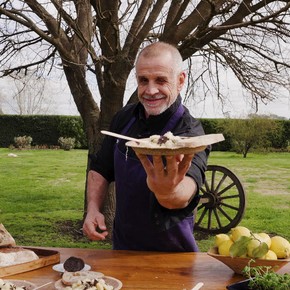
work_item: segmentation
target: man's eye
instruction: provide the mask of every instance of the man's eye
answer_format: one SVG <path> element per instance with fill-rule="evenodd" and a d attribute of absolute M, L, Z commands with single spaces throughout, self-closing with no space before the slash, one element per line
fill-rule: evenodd
<path fill-rule="evenodd" d="M 141 78 L 137 81 L 141 84 L 143 84 L 148 82 L 149 81 L 145 78 Z"/>
<path fill-rule="evenodd" d="M 165 84 L 167 81 L 164 79 L 158 79 L 155 81 L 159 84 Z"/>

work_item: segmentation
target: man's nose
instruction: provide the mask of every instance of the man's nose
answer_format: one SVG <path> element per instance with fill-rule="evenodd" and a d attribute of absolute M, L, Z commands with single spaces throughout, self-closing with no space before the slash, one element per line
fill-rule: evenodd
<path fill-rule="evenodd" d="M 159 92 L 158 88 L 155 83 L 151 82 L 148 82 L 145 93 L 148 95 L 154 95 L 158 93 Z"/>

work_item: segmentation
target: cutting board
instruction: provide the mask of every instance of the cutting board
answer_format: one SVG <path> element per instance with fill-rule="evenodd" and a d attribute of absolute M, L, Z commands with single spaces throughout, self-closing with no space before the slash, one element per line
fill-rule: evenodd
<path fill-rule="evenodd" d="M 0 267 L 0 278 L 7 276 L 21 273 L 30 271 L 47 266 L 53 264 L 59 263 L 60 259 L 60 254 L 58 251 L 39 248 L 31 247 L 20 247 L 23 248 L 28 249 L 33 251 L 38 255 L 39 259 L 29 262 L 19 264 L 5 267 Z"/>

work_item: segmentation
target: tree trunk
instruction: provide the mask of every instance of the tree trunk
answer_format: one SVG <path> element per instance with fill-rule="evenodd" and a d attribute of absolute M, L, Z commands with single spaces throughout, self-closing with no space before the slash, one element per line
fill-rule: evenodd
<path fill-rule="evenodd" d="M 97 152 L 100 148 L 103 137 L 99 130 L 108 128 L 114 114 L 123 106 L 123 96 L 127 77 L 122 77 L 123 72 L 119 74 L 120 78 L 120 81 L 115 81 L 110 83 L 110 78 L 107 76 L 107 81 L 104 85 L 100 111 L 97 104 L 94 100 L 86 81 L 83 69 L 79 66 L 70 66 L 72 65 L 63 67 L 65 72 L 71 92 L 84 123 L 84 127 L 88 141 L 89 153 L 92 154 Z M 111 242 L 113 224 L 115 213 L 115 195 L 114 184 L 111 184 L 103 207 L 103 212 L 106 219 L 106 223 L 109 234 L 108 241 Z M 86 197 L 87 182 L 86 182 L 84 198 L 84 211 L 83 220 L 86 215 L 87 195 Z M 90 160 L 88 158 L 87 169 L 87 174 Z"/>

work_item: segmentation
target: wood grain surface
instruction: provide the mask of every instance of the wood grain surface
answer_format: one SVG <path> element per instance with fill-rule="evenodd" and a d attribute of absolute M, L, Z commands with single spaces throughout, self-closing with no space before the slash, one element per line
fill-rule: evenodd
<path fill-rule="evenodd" d="M 201 290 L 225 290 L 227 285 L 244 279 L 241 275 L 237 275 L 229 268 L 219 261 L 205 253 L 171 253 L 149 252 L 126 251 L 62 248 L 54 248 L 52 249 L 60 252 L 60 261 L 63 262 L 71 256 L 79 257 L 92 267 L 92 271 L 102 272 L 107 276 L 112 276 L 122 281 L 124 290 L 128 289 L 135 290 L 165 289 L 168 290 L 190 290 L 199 282 L 205 283 Z M 26 280 L 34 283 L 38 286 L 50 282 L 51 284 L 42 289 L 50 290 L 54 289 L 54 282 L 60 279 L 61 273 L 54 271 L 51 265 L 31 271 L 11 276 L 5 278 Z M 290 272 L 290 265 L 286 264 L 278 273 Z"/>

